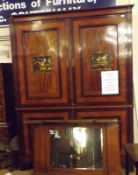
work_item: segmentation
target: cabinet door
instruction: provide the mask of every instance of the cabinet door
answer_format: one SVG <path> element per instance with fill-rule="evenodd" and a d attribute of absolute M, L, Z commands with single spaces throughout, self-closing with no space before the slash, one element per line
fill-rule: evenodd
<path fill-rule="evenodd" d="M 86 109 L 88 110 L 78 110 L 76 113 L 76 119 L 79 120 L 89 120 L 93 119 L 97 120 L 104 119 L 108 119 L 109 121 L 113 119 L 117 119 L 119 124 L 119 133 L 120 143 L 122 152 L 123 154 L 123 148 L 122 146 L 128 142 L 132 142 L 133 134 L 133 132 L 128 129 L 131 128 L 132 128 L 132 118 L 131 120 L 132 115 L 132 111 L 128 109 L 123 108 L 117 109 L 119 108 L 105 109 L 101 109 L 99 108 L 98 110 L 94 109 L 95 110 Z"/>
<path fill-rule="evenodd" d="M 52 21 L 43 21 L 39 20 L 34 22 L 25 23 L 25 22 L 20 25 L 15 25 L 13 30 L 14 32 L 14 38 L 15 42 L 14 49 L 14 58 L 13 62 L 16 87 L 17 97 L 17 103 L 20 104 L 31 105 L 36 104 L 34 105 L 41 104 L 62 104 L 68 102 L 68 84 L 67 75 L 68 77 L 67 69 L 67 65 L 68 51 L 66 38 L 67 36 L 66 27 L 66 23 L 62 20 L 57 22 L 56 20 Z"/>
<path fill-rule="evenodd" d="M 131 77 L 131 46 L 130 48 L 131 40 L 130 38 L 131 34 L 131 27 L 127 20 L 127 15 L 105 15 L 95 18 L 86 18 L 74 20 L 73 25 L 73 33 L 74 53 L 74 57 L 75 65 L 74 69 L 75 75 L 74 74 L 75 92 L 75 99 L 77 103 L 93 103 L 97 104 L 108 103 L 127 103 L 131 101 L 131 88 L 132 80 L 128 77 Z M 119 87 L 118 85 L 119 92 L 116 93 L 115 91 L 110 94 L 110 90 L 112 87 L 112 83 L 107 86 L 109 93 L 106 94 L 102 91 L 101 74 L 102 71 L 117 71 L 119 75 L 117 80 L 119 81 Z M 109 77 L 111 82 L 113 81 L 113 77 Z M 114 83 L 117 85 L 117 81 Z"/>
<path fill-rule="evenodd" d="M 50 112 L 45 111 L 41 111 L 19 112 L 18 122 L 19 120 L 18 127 L 18 131 L 20 136 L 19 138 L 21 145 L 20 144 L 21 149 L 21 153 L 24 158 L 29 158 L 30 160 L 30 155 L 31 157 L 33 153 L 32 151 L 33 145 L 33 141 L 32 130 L 33 128 L 31 123 L 38 123 L 36 122 L 45 123 L 47 121 L 51 120 L 55 121 L 54 120 L 60 121 L 58 120 L 68 120 L 69 118 L 70 113 L 66 111 L 57 111 L 55 110 L 54 112 L 48 111 Z"/>
<path fill-rule="evenodd" d="M 107 121 L 102 122 L 94 120 L 96 121 L 94 123 L 89 121 L 86 123 L 83 121 L 77 123 L 72 121 L 69 122 L 65 121 L 62 123 L 56 123 L 52 124 L 52 122 L 43 124 L 41 123 L 35 123 L 33 126 L 34 130 L 34 158 L 33 160 L 34 174 L 56 175 L 88 175 L 92 174 L 97 175 L 121 175 L 122 173 L 120 162 L 119 140 L 118 129 L 118 125 L 117 121 Z"/>

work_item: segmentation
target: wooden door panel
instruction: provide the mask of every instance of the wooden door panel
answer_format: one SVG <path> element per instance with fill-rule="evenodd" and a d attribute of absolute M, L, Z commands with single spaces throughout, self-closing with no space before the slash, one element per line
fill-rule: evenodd
<path fill-rule="evenodd" d="M 60 80 L 61 78 L 59 74 L 59 70 L 58 51 L 59 47 L 57 41 L 58 32 L 59 31 L 56 30 L 52 31 L 48 31 L 26 32 L 24 38 L 25 38 L 25 42 L 26 50 L 25 48 L 26 58 L 27 73 L 28 83 L 28 87 L 27 91 L 29 97 L 45 98 L 53 96 L 54 97 L 59 97 L 60 95 Z M 45 64 L 47 64 L 47 67 L 45 67 Z M 51 48 L 52 45 L 52 50 Z"/>
<path fill-rule="evenodd" d="M 67 63 L 68 51 L 66 46 L 65 48 L 65 40 L 66 36 L 65 23 L 64 21 L 52 22 L 46 22 L 42 24 L 40 20 L 33 24 L 35 25 L 30 24 L 22 26 L 23 27 L 17 26 L 15 31 L 18 32 L 17 44 L 16 46 L 17 48 L 18 58 L 17 62 L 19 69 L 17 73 L 19 77 L 18 87 L 21 95 L 20 98 L 20 104 L 45 104 L 64 103 L 68 103 L 68 91 L 67 68 Z M 38 22 L 40 22 L 40 24 L 37 25 Z M 23 43 L 19 45 L 18 43 Z"/>
<path fill-rule="evenodd" d="M 132 140 L 131 134 L 129 133 L 128 132 L 128 123 L 130 122 L 132 115 L 132 113 L 131 115 L 128 109 L 103 109 L 105 110 L 100 109 L 96 110 L 98 111 L 94 110 L 85 110 L 77 111 L 76 114 L 76 118 L 80 120 L 81 119 L 89 120 L 92 119 L 98 120 L 103 119 L 107 119 L 111 120 L 112 119 L 117 119 L 119 124 L 120 136 L 120 142 L 121 148 L 123 151 L 123 147 L 122 146 L 128 142 L 130 138 L 129 138 L 130 136 Z M 129 124 L 132 125 L 132 124 L 133 123 Z"/>
<path fill-rule="evenodd" d="M 117 175 L 115 174 L 121 175 L 120 153 L 119 144 L 119 139 L 118 121 L 116 120 L 97 120 L 91 121 L 83 120 L 79 121 L 69 120 L 71 121 L 52 121 L 45 123 L 32 123 L 34 130 L 34 174 L 41 174 L 45 173 L 47 175 L 52 175 L 56 174 L 61 175 L 70 175 L 74 174 L 83 175 L 93 174 L 98 175 Z M 56 138 L 55 146 L 60 142 L 58 149 L 60 153 L 56 152 L 57 148 L 53 154 L 57 164 L 52 166 L 51 160 L 53 155 L 49 153 L 52 149 L 52 145 L 50 140 L 49 129 L 51 128 L 60 128 L 62 132 L 58 132 L 62 135 L 59 140 Z M 81 126 L 79 127 L 83 127 L 87 130 L 83 130 L 85 134 L 80 133 L 82 136 L 80 137 L 77 135 L 77 145 L 81 145 L 79 150 L 73 144 L 73 137 L 75 137 L 75 132 L 71 132 L 72 137 L 71 138 L 71 142 L 66 143 L 69 136 L 69 130 L 67 133 L 68 136 L 66 136 L 65 128 L 73 128 Z M 78 168 L 70 166 L 66 167 L 66 162 L 68 163 L 72 161 L 72 159 L 67 160 L 67 154 L 68 156 L 70 145 L 73 150 L 75 148 L 76 155 L 74 159 L 77 159 L 77 163 L 73 166 L 79 166 L 79 160 L 83 160 L 83 166 L 87 168 Z M 59 162 L 61 153 L 66 154 L 66 160 L 64 166 L 57 167 Z M 96 152 L 98 146 L 101 151 L 103 156 L 99 157 L 97 150 Z M 97 165 L 99 161 L 102 161 L 102 166 L 99 168 Z M 98 145 L 96 145 L 96 138 L 100 138 Z M 82 146 L 85 142 L 88 143 L 84 147 Z M 90 130 L 93 132 L 90 132 L 89 128 L 97 130 Z M 79 142 L 79 137 L 82 142 Z M 90 142 L 92 144 L 89 146 L 88 146 Z M 89 167 L 86 166 L 88 162 Z M 62 163 L 65 161 L 62 159 Z M 54 139 L 51 140 L 54 142 Z M 114 161 L 111 160 L 114 158 Z M 64 134 L 62 133 L 64 130 Z M 97 164 L 96 161 L 97 158 Z M 93 164 L 90 163 L 93 162 Z M 101 148 L 100 146 L 101 143 Z"/>
<path fill-rule="evenodd" d="M 129 82 L 128 77 L 127 67 L 128 51 L 128 47 L 126 43 L 126 38 L 127 40 L 129 34 L 127 30 L 128 30 L 126 26 L 125 16 L 118 16 L 113 17 L 107 16 L 105 17 L 101 17 L 97 19 L 88 19 L 74 20 L 73 26 L 74 42 L 74 52 L 75 68 L 74 66 L 75 74 L 75 80 L 74 78 L 75 86 L 75 99 L 77 103 L 107 103 L 111 102 L 118 103 L 116 102 L 126 103 L 128 99 L 127 94 L 129 90 L 127 87 L 127 83 Z M 117 94 L 103 95 L 101 87 L 102 86 L 101 81 L 101 71 L 112 71 L 114 70 L 119 71 L 119 93 Z M 129 66 L 131 67 L 131 63 Z"/>
<path fill-rule="evenodd" d="M 54 112 L 50 111 L 38 111 L 32 112 L 34 111 L 20 112 L 19 116 L 20 115 L 21 115 L 19 119 L 20 125 L 19 127 L 23 129 L 21 131 L 20 129 L 21 135 L 19 139 L 21 144 L 21 151 L 26 157 L 30 158 L 30 157 L 33 153 L 32 149 L 33 147 L 33 140 L 32 131 L 31 122 L 40 122 L 45 123 L 46 121 L 53 120 L 68 120 L 69 118 L 70 113 L 65 111 L 61 111 L 55 110 Z"/>

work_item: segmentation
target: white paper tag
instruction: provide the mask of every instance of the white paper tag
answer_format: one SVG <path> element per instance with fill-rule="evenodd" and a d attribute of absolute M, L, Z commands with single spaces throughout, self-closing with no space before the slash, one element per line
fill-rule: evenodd
<path fill-rule="evenodd" d="M 114 70 L 116 71 L 102 71 L 101 74 L 101 79 L 102 93 L 103 95 L 114 94 L 119 94 L 119 80 L 118 76 L 119 76 L 118 70 Z"/>

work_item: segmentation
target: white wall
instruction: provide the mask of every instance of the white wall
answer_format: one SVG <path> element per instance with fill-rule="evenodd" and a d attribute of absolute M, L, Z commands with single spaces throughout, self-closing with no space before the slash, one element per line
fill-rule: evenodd
<path fill-rule="evenodd" d="M 134 90 L 134 142 L 137 142 L 138 144 L 138 118 L 137 114 L 138 104 L 138 0 L 116 0 L 117 5 L 132 4 L 134 4 L 133 13 L 133 30 L 132 28 L 133 36 L 133 71 L 134 69 L 133 74 Z M 9 35 L 9 29 L 8 27 L 6 28 L 0 28 L 0 36 L 5 35 L 3 36 L 8 35 Z"/>
<path fill-rule="evenodd" d="M 8 27 L 4 28 L 6 27 L 2 28 L 4 27 L 0 28 L 0 36 L 8 36 L 9 34 L 9 28 Z"/>
<path fill-rule="evenodd" d="M 138 0 L 132 0 L 132 3 L 135 4 L 133 11 L 133 66 L 134 74 L 133 72 L 134 77 L 133 75 L 134 89 L 134 141 L 138 143 L 138 113 L 137 115 L 138 111 L 137 112 L 138 108 Z"/>

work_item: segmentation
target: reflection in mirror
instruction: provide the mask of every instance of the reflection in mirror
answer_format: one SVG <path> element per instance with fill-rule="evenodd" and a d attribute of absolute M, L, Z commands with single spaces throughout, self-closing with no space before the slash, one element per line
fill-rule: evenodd
<path fill-rule="evenodd" d="M 53 168 L 76 168 L 95 169 L 100 169 L 102 168 L 103 146 L 103 131 L 101 128 L 85 127 L 59 127 L 49 128 L 50 140 L 51 158 L 50 162 L 50 166 Z"/>

